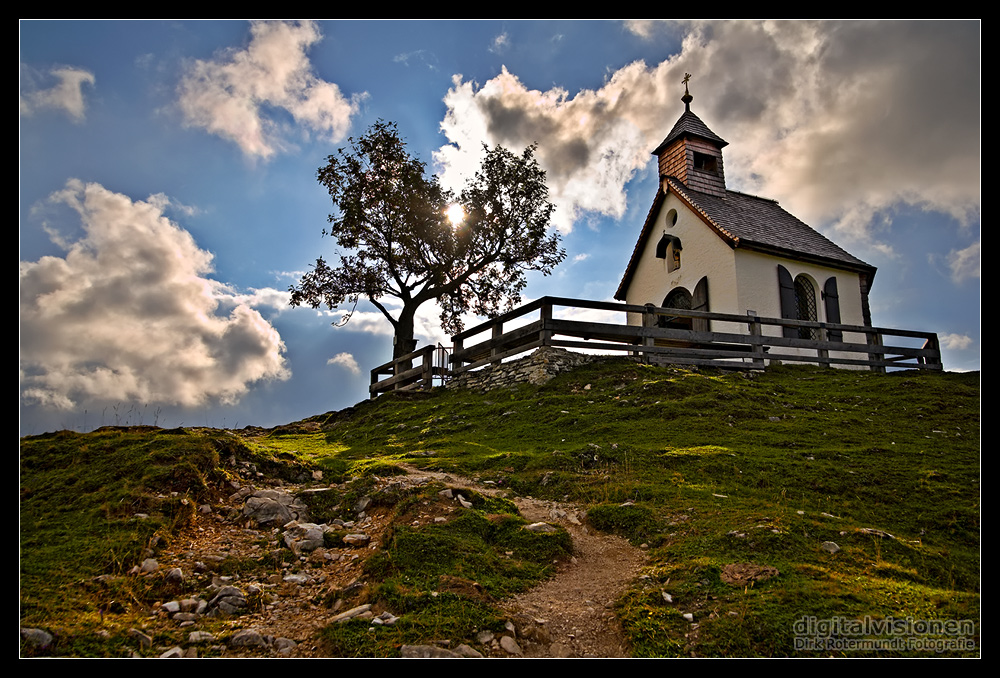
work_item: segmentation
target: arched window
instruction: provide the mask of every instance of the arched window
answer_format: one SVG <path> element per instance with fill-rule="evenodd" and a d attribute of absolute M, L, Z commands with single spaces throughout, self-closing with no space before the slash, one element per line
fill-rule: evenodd
<path fill-rule="evenodd" d="M 798 320 L 818 321 L 815 289 L 810 280 L 805 276 L 801 274 L 794 279 L 794 285 L 797 315 Z M 798 329 L 798 337 L 804 339 L 818 339 L 818 331 L 814 328 L 803 328 Z"/>
<path fill-rule="evenodd" d="M 807 276 L 800 274 L 793 280 L 787 269 L 779 264 L 778 272 L 781 313 L 783 319 L 804 320 L 814 321 L 818 320 L 815 289 L 811 281 Z M 789 338 L 818 339 L 819 335 L 818 330 L 810 328 L 783 327 L 783 336 Z"/>
<path fill-rule="evenodd" d="M 692 310 L 692 296 L 685 288 L 677 288 L 668 294 L 662 303 L 662 307 L 684 310 Z M 692 318 L 680 317 L 660 316 L 657 324 L 661 327 L 673 329 L 692 329 Z"/>
<path fill-rule="evenodd" d="M 667 271 L 672 272 L 680 268 L 682 247 L 680 239 L 675 236 L 664 233 L 657 245 L 655 256 L 658 258 L 665 259 L 667 263 Z"/>

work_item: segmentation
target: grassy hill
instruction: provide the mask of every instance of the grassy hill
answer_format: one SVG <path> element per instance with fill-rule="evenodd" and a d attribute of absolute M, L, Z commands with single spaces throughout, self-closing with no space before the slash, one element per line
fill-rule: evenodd
<path fill-rule="evenodd" d="M 94 626 L 108 630 L 96 640 L 63 645 L 61 653 L 114 656 L 128 625 L 151 599 L 149 590 L 118 590 L 121 619 L 106 613 L 108 594 L 92 582 L 100 575 L 121 575 L 188 521 L 197 505 L 230 492 L 234 461 L 253 465 L 264 478 L 298 478 L 321 469 L 327 482 L 391 475 L 400 463 L 472 476 L 514 494 L 584 503 L 592 527 L 621 534 L 648 549 L 649 566 L 615 608 L 636 656 L 978 656 L 980 564 L 980 374 L 876 374 L 805 367 L 778 367 L 759 374 L 689 371 L 614 360 L 582 367 L 542 386 L 484 393 L 439 389 L 427 394 L 394 394 L 270 431 L 104 429 L 88 434 L 61 432 L 21 440 L 21 624 L 85 638 Z M 492 612 L 481 596 L 450 596 L 447 609 L 425 605 L 421 591 L 448 575 L 419 558 L 432 543 L 450 553 L 466 550 L 485 556 L 451 563 L 464 577 L 486 583 L 496 598 L 548 575 L 544 565 L 567 546 L 553 542 L 516 545 L 510 506 L 481 504 L 461 520 L 420 532 L 399 526 L 366 570 L 379 583 L 370 594 L 414 615 L 470 616 L 487 626 Z M 344 624 L 330 630 L 325 641 L 336 655 L 392 655 L 402 643 L 424 642 L 419 622 L 382 637 Z M 520 570 L 489 554 L 518 553 Z M 398 499 L 397 516 L 405 517 L 413 499 Z M 471 626 L 447 629 L 457 643 Z M 778 573 L 740 581 L 736 573 Z M 851 645 L 862 636 L 870 645 Z"/>

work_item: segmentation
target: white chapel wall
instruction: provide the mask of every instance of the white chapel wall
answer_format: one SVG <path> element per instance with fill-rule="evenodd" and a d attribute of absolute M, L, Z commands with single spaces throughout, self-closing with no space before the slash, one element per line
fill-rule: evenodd
<path fill-rule="evenodd" d="M 691 294 L 703 276 L 708 276 L 709 308 L 712 312 L 736 312 L 737 302 L 734 251 L 675 195 L 671 194 L 665 198 L 640 258 L 627 293 L 627 303 L 642 305 L 650 303 L 659 306 L 670 292 L 682 286 Z M 679 238 L 682 244 L 681 265 L 677 270 L 669 271 L 669 260 L 656 258 L 656 247 L 664 232 Z M 677 210 L 677 223 L 668 227 L 667 216 L 672 210 Z M 641 324 L 641 317 L 630 313 L 629 324 Z M 740 331 L 733 328 L 718 327 L 713 322 L 712 331 Z"/>

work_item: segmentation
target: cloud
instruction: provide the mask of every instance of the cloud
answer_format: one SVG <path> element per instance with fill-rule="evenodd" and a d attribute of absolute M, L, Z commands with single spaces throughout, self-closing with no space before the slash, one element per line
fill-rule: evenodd
<path fill-rule="evenodd" d="M 79 122 L 85 118 L 86 105 L 83 93 L 83 84 L 93 86 L 96 81 L 95 74 L 83 69 L 72 67 L 61 67 L 49 71 L 49 75 L 59 81 L 54 85 L 46 89 L 34 89 L 35 78 L 29 71 L 23 71 L 25 84 L 28 89 L 20 100 L 21 113 L 28 115 L 38 110 L 49 109 L 60 110 L 70 116 L 74 121 Z"/>
<path fill-rule="evenodd" d="M 358 332 L 384 336 L 393 336 L 393 327 L 380 311 L 362 311 L 356 310 L 352 312 L 348 310 L 337 309 L 332 311 L 324 310 L 318 313 L 334 318 L 330 322 L 341 331 Z"/>
<path fill-rule="evenodd" d="M 635 64 L 614 74 L 611 82 L 599 91 L 583 90 L 571 99 L 567 91 L 557 88 L 544 92 L 528 89 L 504 67 L 501 73 L 480 88 L 456 75 L 444 101 L 448 109 L 441 127 L 451 143 L 435 152 L 435 160 L 442 167 L 441 180 L 449 188 L 458 188 L 479 166 L 482 142 L 520 149 L 539 141 L 538 159 L 546 171 L 551 200 L 558 206 L 554 222 L 564 232 L 571 231 L 574 222 L 585 210 L 616 217 L 624 215 L 626 204 L 624 185 L 648 162 L 650 146 L 635 122 L 633 112 L 641 112 L 643 96 L 629 94 L 629 83 L 645 66 Z"/>
<path fill-rule="evenodd" d="M 247 156 L 267 159 L 286 146 L 280 124 L 267 114 L 267 108 L 281 108 L 288 112 L 298 124 L 334 142 L 343 139 L 365 93 L 346 98 L 336 84 L 321 80 L 315 75 L 305 52 L 322 37 L 314 22 L 258 22 L 251 25 L 251 41 L 245 50 L 230 49 L 207 61 L 198 60 L 189 65 L 179 86 L 179 103 L 187 125 L 199 127 L 236 143 Z"/>
<path fill-rule="evenodd" d="M 252 308 L 264 308 L 279 313 L 289 309 L 291 294 L 286 290 L 280 290 L 272 288 L 251 288 L 250 292 L 245 294 L 238 293 L 234 290 L 226 288 L 221 296 L 218 296 L 220 303 L 244 304 Z"/>
<path fill-rule="evenodd" d="M 392 337 L 394 332 L 392 325 L 380 311 L 361 310 L 367 307 L 372 309 L 363 298 L 359 304 L 359 309 L 352 312 L 348 309 L 324 310 L 318 311 L 322 315 L 328 317 L 339 332 L 363 333 L 383 337 Z M 451 344 L 451 336 L 442 331 L 440 318 L 442 309 L 435 299 L 422 304 L 417 310 L 414 319 L 414 337 L 420 347 L 439 344 L 446 346 Z M 397 317 L 403 305 L 401 300 L 392 296 L 386 296 L 378 301 Z M 462 317 L 467 329 L 484 321 L 471 313 L 464 313 Z M 349 314 L 349 320 L 343 322 Z M 522 298 L 522 303 L 528 301 Z"/>
<path fill-rule="evenodd" d="M 350 312 L 339 308 L 333 311 L 321 311 L 321 313 L 332 318 L 332 324 L 337 325 L 339 331 L 366 333 L 378 336 L 393 336 L 393 326 L 380 311 L 355 310 L 345 324 L 344 319 Z M 414 318 L 414 336 L 420 346 L 439 343 L 446 345 L 451 343 L 450 336 L 442 332 L 440 319 L 441 307 L 434 301 L 429 301 L 419 307 Z M 392 312 L 399 310 L 403 304 L 393 297 L 385 297 L 379 301 Z M 481 322 L 472 313 L 463 316 L 467 324 Z"/>
<path fill-rule="evenodd" d="M 234 404 L 255 382 L 289 378 L 284 357 L 285 346 L 276 330 L 256 311 L 234 297 L 225 285 L 205 276 L 212 271 L 212 254 L 199 248 L 190 234 L 163 215 L 168 203 L 162 195 L 138 202 L 96 184 L 72 180 L 50 200 L 67 205 L 79 214 L 85 235 L 69 245 L 65 258 L 50 256 L 20 264 L 21 371 L 24 399 L 52 407 L 67 408 L 89 401 L 200 405 L 210 401 Z"/>
<path fill-rule="evenodd" d="M 642 39 L 648 41 L 653 39 L 662 24 L 662 21 L 648 20 L 628 20 L 624 22 L 625 29 Z"/>
<path fill-rule="evenodd" d="M 963 350 L 969 347 L 973 341 L 969 336 L 956 334 L 943 334 L 939 338 L 942 348 L 953 350 Z"/>
<path fill-rule="evenodd" d="M 396 63 L 401 63 L 409 68 L 411 61 L 422 63 L 429 69 L 433 71 L 437 71 L 437 59 L 434 53 L 423 49 L 420 49 L 398 54 L 392 59 Z"/>
<path fill-rule="evenodd" d="M 506 69 L 480 86 L 457 75 L 444 100 L 448 110 L 440 127 L 450 142 L 434 155 L 449 187 L 477 166 L 481 142 L 517 149 L 538 141 L 538 158 L 547 171 L 552 201 L 557 205 L 556 226 L 567 232 L 587 211 L 620 219 L 626 207 L 625 184 L 640 171 L 655 171 L 650 154 L 681 113 L 682 75 L 692 72 L 693 111 L 732 145 L 725 149 L 727 185 L 773 198 L 809 224 L 829 223 L 846 238 L 891 250 L 872 220 L 899 202 L 946 213 L 964 222 L 978 218 L 980 199 L 979 28 L 978 22 L 731 22 L 672 24 L 669 29 L 684 31 L 680 52 L 653 67 L 637 61 L 614 72 L 600 88 L 571 93 L 563 89 L 531 90 Z M 660 27 L 628 25 L 635 34 Z"/>
<path fill-rule="evenodd" d="M 510 45 L 509 35 L 505 32 L 503 32 L 495 36 L 489 48 L 490 52 L 499 54 L 507 49 Z"/>
<path fill-rule="evenodd" d="M 346 352 L 342 352 L 329 359 L 326 365 L 337 365 L 345 368 L 351 373 L 355 375 L 360 375 L 361 369 L 357 361 L 352 354 Z"/>
<path fill-rule="evenodd" d="M 953 281 L 959 283 L 969 278 L 981 278 L 981 243 L 977 242 L 964 249 L 953 251 L 949 254 L 948 259 Z"/>

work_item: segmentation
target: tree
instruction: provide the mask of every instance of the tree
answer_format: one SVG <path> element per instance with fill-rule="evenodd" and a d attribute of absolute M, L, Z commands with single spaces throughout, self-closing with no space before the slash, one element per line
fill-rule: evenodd
<path fill-rule="evenodd" d="M 350 139 L 350 149 L 339 149 L 318 172 L 318 181 L 327 188 L 336 209 L 324 234 L 332 235 L 340 249 L 338 266 L 332 267 L 322 257 L 291 291 L 291 304 L 335 309 L 347 303 L 353 307 L 342 322 L 346 323 L 361 297 L 367 298 L 392 324 L 394 331 L 394 359 L 415 350 L 414 321 L 416 310 L 427 301 L 437 300 L 441 308 L 442 329 L 453 334 L 463 330 L 462 313 L 470 312 L 489 317 L 514 308 L 525 286 L 527 271 L 539 271 L 546 275 L 566 256 L 556 233 L 547 233 L 553 207 L 549 201 L 544 172 L 534 158 L 535 146 L 530 146 L 519 156 L 499 146 L 486 150 L 481 167 L 457 198 L 442 188 L 435 177 L 426 177 L 424 164 L 409 154 L 394 124 L 379 120 L 360 139 Z M 460 204 L 466 216 L 455 225 L 448 219 L 448 207 Z M 382 301 L 391 295 L 403 302 L 396 317 Z"/>

